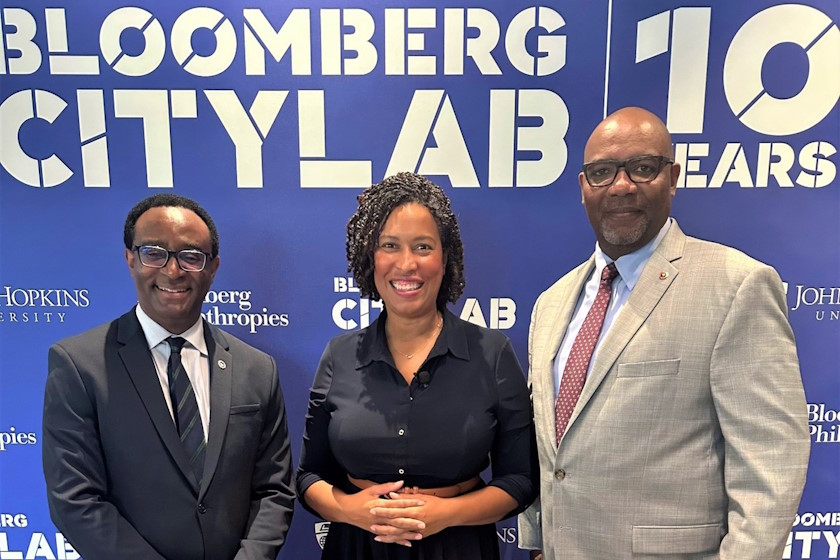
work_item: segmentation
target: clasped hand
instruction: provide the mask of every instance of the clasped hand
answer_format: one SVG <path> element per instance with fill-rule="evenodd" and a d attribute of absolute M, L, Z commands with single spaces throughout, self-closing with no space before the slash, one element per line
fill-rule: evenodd
<path fill-rule="evenodd" d="M 440 531 L 445 527 L 441 522 L 441 517 L 432 513 L 438 509 L 441 498 L 423 495 L 421 499 L 415 494 L 402 494 L 397 491 L 403 487 L 403 481 L 373 485 L 355 494 L 345 495 L 340 498 L 342 507 L 353 524 L 376 535 L 375 540 L 384 543 L 394 543 L 410 547 L 412 542 Z"/>

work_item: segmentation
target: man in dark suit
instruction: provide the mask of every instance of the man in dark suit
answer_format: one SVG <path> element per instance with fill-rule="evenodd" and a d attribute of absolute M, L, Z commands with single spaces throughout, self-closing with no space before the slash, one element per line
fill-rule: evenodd
<path fill-rule="evenodd" d="M 219 265 L 217 228 L 205 210 L 189 198 L 162 193 L 142 201 L 131 210 L 124 225 L 125 257 L 136 287 L 139 304 L 115 321 L 59 342 L 50 348 L 43 421 L 43 463 L 52 520 L 85 560 L 275 560 L 291 522 L 294 496 L 291 484 L 291 457 L 284 403 L 273 358 L 208 324 L 201 317 L 201 306 Z"/>

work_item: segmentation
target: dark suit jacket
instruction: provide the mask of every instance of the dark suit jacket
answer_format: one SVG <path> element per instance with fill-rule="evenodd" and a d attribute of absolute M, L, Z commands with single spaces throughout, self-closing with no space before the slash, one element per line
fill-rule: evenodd
<path fill-rule="evenodd" d="M 197 486 L 162 393 L 149 348 L 133 309 L 118 320 L 56 343 L 50 349 L 43 418 L 43 460 L 51 518 L 85 560 L 191 560 L 274 559 L 283 543 L 292 518 L 294 493 L 291 487 L 291 456 L 284 403 L 273 358 L 204 322 L 209 356 L 211 415 L 203 484 Z"/>

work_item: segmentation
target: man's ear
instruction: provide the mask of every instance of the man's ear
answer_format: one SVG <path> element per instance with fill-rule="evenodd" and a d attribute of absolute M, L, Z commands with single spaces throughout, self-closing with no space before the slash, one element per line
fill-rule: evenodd
<path fill-rule="evenodd" d="M 129 269 L 132 270 L 135 262 L 134 259 L 138 257 L 133 250 L 126 248 L 125 251 L 125 258 Z"/>
<path fill-rule="evenodd" d="M 586 180 L 583 172 L 579 172 L 578 178 L 581 194 L 581 204 L 584 204 L 584 192 L 585 184 Z"/>
<path fill-rule="evenodd" d="M 220 264 L 220 257 L 221 256 L 217 255 L 211 259 L 209 259 L 206 265 L 206 269 L 210 275 L 211 281 L 213 280 Z"/>
<path fill-rule="evenodd" d="M 674 162 L 671 166 L 671 187 L 670 189 L 672 198 L 676 193 L 677 185 L 681 170 L 680 163 Z"/>

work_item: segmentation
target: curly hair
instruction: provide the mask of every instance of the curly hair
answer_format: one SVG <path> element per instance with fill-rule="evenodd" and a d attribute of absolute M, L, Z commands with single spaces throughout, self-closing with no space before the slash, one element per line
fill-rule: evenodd
<path fill-rule="evenodd" d="M 211 246 L 211 257 L 215 258 L 219 251 L 219 236 L 215 225 L 208 212 L 195 201 L 184 196 L 170 193 L 161 193 L 147 198 L 136 204 L 128 213 L 124 226 L 124 244 L 127 249 L 132 250 L 136 223 L 141 215 L 152 208 L 159 207 L 177 207 L 191 210 L 201 218 L 207 226 L 210 234 Z"/>
<path fill-rule="evenodd" d="M 347 223 L 346 251 L 348 263 L 348 271 L 352 273 L 362 296 L 380 299 L 374 280 L 374 255 L 382 229 L 392 211 L 398 207 L 408 203 L 417 203 L 428 209 L 437 224 L 446 265 L 436 304 L 439 309 L 443 309 L 447 302 L 455 303 L 462 293 L 465 285 L 463 270 L 463 246 L 456 217 L 450 206 L 450 201 L 441 188 L 424 177 L 410 172 L 401 172 L 373 185 L 357 197 L 359 207 Z"/>

